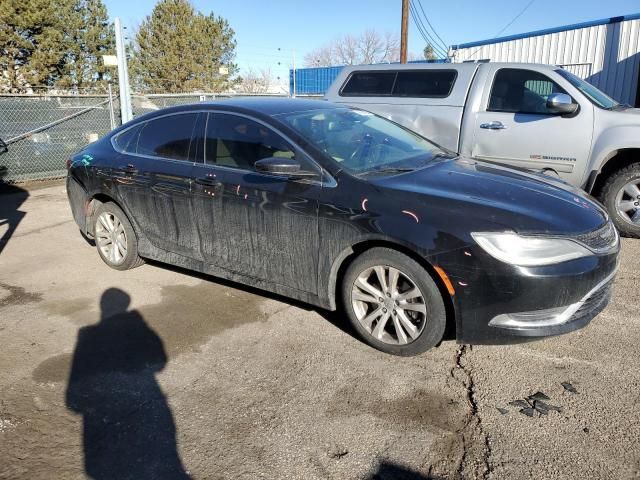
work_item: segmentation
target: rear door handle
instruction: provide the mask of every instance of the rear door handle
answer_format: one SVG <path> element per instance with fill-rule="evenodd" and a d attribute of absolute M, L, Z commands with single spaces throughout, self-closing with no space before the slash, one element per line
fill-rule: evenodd
<path fill-rule="evenodd" d="M 499 121 L 490 121 L 492 122 L 484 123 L 480 124 L 480 128 L 485 129 L 498 130 L 507 128 Z"/>
<path fill-rule="evenodd" d="M 134 174 L 138 172 L 138 169 L 132 164 L 126 164 L 128 165 L 121 166 L 117 169 L 120 171 L 124 173 Z"/>

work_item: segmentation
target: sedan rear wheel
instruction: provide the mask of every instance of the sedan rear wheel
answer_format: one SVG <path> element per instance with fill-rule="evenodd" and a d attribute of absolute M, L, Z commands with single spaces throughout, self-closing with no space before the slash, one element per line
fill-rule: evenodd
<path fill-rule="evenodd" d="M 97 249 L 100 256 L 105 263 L 111 267 L 118 270 L 125 270 L 137 267 L 143 263 L 137 252 L 137 239 L 132 226 L 123 211 L 116 205 L 112 203 L 106 203 L 100 205 L 94 215 L 94 237 Z"/>
<path fill-rule="evenodd" d="M 397 355 L 413 355 L 421 353 L 436 345 L 442 339 L 446 323 L 444 303 L 440 291 L 427 271 L 412 259 L 397 251 L 386 248 L 374 248 L 364 253 L 351 264 L 345 275 L 343 287 L 343 296 L 346 310 L 355 329 L 367 343 L 380 350 Z"/>

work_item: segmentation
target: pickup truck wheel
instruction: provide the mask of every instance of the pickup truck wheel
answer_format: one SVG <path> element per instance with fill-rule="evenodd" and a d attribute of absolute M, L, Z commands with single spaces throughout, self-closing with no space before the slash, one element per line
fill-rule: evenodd
<path fill-rule="evenodd" d="M 422 353 L 436 345 L 440 342 L 444 334 L 446 323 L 446 314 L 443 298 L 436 284 L 427 271 L 414 260 L 399 252 L 388 248 L 372 248 L 356 258 L 346 271 L 342 285 L 342 295 L 345 310 L 353 327 L 364 341 L 375 348 L 384 352 L 402 356 L 410 356 Z"/>
<path fill-rule="evenodd" d="M 640 163 L 634 163 L 626 167 L 615 172 L 605 181 L 600 198 L 611 216 L 614 223 L 622 235 L 627 237 L 640 238 Z"/>

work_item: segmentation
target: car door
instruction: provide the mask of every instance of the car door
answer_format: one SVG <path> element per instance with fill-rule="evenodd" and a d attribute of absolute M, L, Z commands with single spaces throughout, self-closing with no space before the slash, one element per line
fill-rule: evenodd
<path fill-rule="evenodd" d="M 472 156 L 478 158 L 535 170 L 553 169 L 566 180 L 577 184 L 581 181 L 583 172 L 580 167 L 588 159 L 591 147 L 593 126 L 593 106 L 588 102 L 573 98 L 579 105 L 579 110 L 571 115 L 559 115 L 547 110 L 546 99 L 551 93 L 567 93 L 560 83 L 562 79 L 553 80 L 543 73 L 528 68 L 502 68 L 493 66 L 488 73 L 488 81 L 482 101 L 483 108 L 476 114 L 474 124 Z"/>
<path fill-rule="evenodd" d="M 194 217 L 200 236 L 199 249 L 204 261 L 227 270 L 306 292 L 317 294 L 318 237 L 318 206 L 322 188 L 319 169 L 317 178 L 297 179 L 278 177 L 256 172 L 253 165 L 258 159 L 277 156 L 295 158 L 307 169 L 318 168 L 305 154 L 272 128 L 260 121 L 240 114 L 219 112 L 208 115 L 204 145 L 205 163 L 195 167 L 193 189 Z"/>
<path fill-rule="evenodd" d="M 193 164 L 192 138 L 200 113 L 180 113 L 158 117 L 142 123 L 116 137 L 115 143 L 122 153 L 116 159 L 113 172 L 120 198 L 138 226 L 152 245 L 158 249 L 190 257 L 194 256 L 194 242 L 197 235 L 191 218 L 190 205 L 191 183 Z"/>

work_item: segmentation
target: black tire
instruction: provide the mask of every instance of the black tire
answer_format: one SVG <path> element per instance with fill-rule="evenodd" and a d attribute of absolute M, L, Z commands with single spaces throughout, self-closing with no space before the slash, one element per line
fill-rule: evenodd
<path fill-rule="evenodd" d="M 353 327 L 365 343 L 381 351 L 399 356 L 413 356 L 424 352 L 435 346 L 442 340 L 446 325 L 446 314 L 444 302 L 441 293 L 430 274 L 418 263 L 406 255 L 390 248 L 377 247 L 366 251 L 358 257 L 350 264 L 345 273 L 342 284 L 342 292 L 343 306 Z M 420 292 L 426 310 L 425 314 L 415 314 L 417 318 L 416 323 L 421 329 L 418 336 L 407 344 L 397 344 L 387 343 L 374 337 L 376 320 L 369 331 L 358 319 L 358 314 L 351 299 L 355 282 L 362 273 L 376 266 L 391 267 L 398 270 L 404 275 L 404 279 L 413 282 Z M 393 342 L 393 337 L 398 338 L 395 323 L 395 308 L 402 309 L 401 305 L 394 308 L 394 315 L 388 319 L 384 335 Z M 367 315 L 376 308 L 372 304 L 360 303 L 361 307 L 367 304 Z M 373 282 L 378 277 L 372 276 Z M 413 316 L 415 312 L 408 312 Z"/>
<path fill-rule="evenodd" d="M 96 210 L 93 217 L 94 223 L 94 237 L 97 250 L 102 260 L 110 267 L 117 270 L 126 270 L 135 268 L 142 265 L 144 261 L 138 254 L 137 241 L 137 237 L 133 228 L 125 213 L 114 203 L 109 202 L 100 205 Z M 118 220 L 123 227 L 126 239 L 126 254 L 118 261 L 114 261 L 110 258 L 106 256 L 100 243 L 99 234 L 101 227 L 99 224 L 101 215 L 105 213 L 114 217 Z"/>
<path fill-rule="evenodd" d="M 622 236 L 634 238 L 640 238 L 640 225 L 635 225 L 621 215 L 616 208 L 616 203 L 618 195 L 625 186 L 634 179 L 640 179 L 640 163 L 633 163 L 624 168 L 616 171 L 607 178 L 604 184 L 600 195 L 600 199 L 609 213 L 616 227 Z"/>

